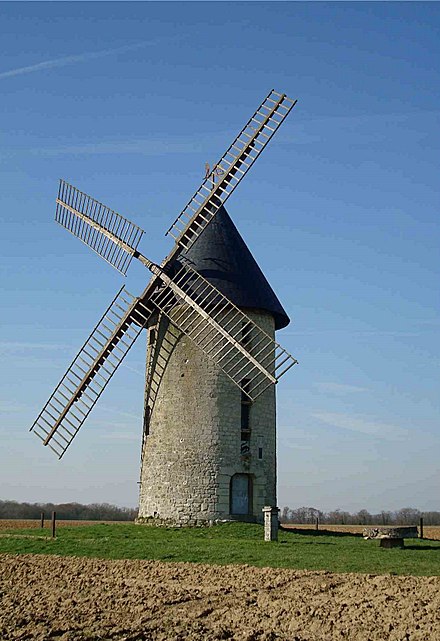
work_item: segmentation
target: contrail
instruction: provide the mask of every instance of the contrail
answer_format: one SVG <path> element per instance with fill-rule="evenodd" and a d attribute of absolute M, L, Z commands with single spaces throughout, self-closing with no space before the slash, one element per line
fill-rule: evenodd
<path fill-rule="evenodd" d="M 6 78 L 48 69 L 64 66 L 97 58 L 103 57 L 117 53 L 124 52 L 136 49 L 149 45 L 154 44 L 151 40 L 137 43 L 116 48 L 92 52 L 87 52 L 80 54 L 44 61 L 37 64 L 21 67 L 0 73 L 0 79 Z"/>

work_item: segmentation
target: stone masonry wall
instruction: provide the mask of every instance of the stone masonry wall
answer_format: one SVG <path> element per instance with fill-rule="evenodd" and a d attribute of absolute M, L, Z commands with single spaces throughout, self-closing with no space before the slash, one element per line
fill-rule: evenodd
<path fill-rule="evenodd" d="M 230 482 L 233 474 L 244 473 L 252 476 L 252 514 L 256 520 L 262 521 L 262 506 L 276 504 L 276 461 L 275 390 L 272 384 L 250 407 L 250 453 L 245 456 L 241 456 L 241 390 L 184 334 L 176 340 L 166 341 L 175 345 L 164 371 L 150 419 L 149 432 L 145 439 L 140 483 L 139 517 L 145 519 L 151 518 L 185 525 L 196 525 L 218 520 L 233 518 L 230 513 Z M 274 320 L 269 314 L 260 312 L 247 312 L 269 335 L 274 335 Z M 175 340 L 177 330 L 170 324 L 167 330 Z M 260 447 L 262 451 L 262 459 L 258 457 Z M 160 350 L 160 342 L 155 350 Z"/>

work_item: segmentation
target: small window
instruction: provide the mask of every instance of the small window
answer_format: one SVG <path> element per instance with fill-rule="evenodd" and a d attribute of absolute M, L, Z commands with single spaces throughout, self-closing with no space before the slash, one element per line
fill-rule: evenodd
<path fill-rule="evenodd" d="M 246 431 L 250 429 L 250 404 L 246 402 L 242 402 L 241 407 L 241 429 L 242 431 Z"/>
<path fill-rule="evenodd" d="M 240 452 L 242 456 L 248 456 L 250 452 L 251 422 L 250 424 L 251 405 L 251 401 L 245 390 L 249 389 L 250 379 L 243 379 L 241 382 L 242 391 L 241 398 L 241 448 Z"/>
<path fill-rule="evenodd" d="M 143 431 L 143 435 L 144 437 L 148 436 L 149 432 L 150 419 L 150 415 L 151 411 L 149 406 L 147 405 L 146 405 L 144 410 Z"/>
<path fill-rule="evenodd" d="M 241 342 L 243 346 L 249 348 L 251 342 L 252 336 L 252 324 L 249 322 L 244 322 L 243 324 L 242 322 L 241 338 Z"/>
<path fill-rule="evenodd" d="M 258 459 L 261 460 L 263 459 L 263 449 L 264 448 L 260 447 L 258 449 Z"/>

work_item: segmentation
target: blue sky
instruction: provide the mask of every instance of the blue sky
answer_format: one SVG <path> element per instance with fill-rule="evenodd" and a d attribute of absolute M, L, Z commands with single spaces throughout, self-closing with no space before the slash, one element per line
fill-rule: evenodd
<path fill-rule="evenodd" d="M 145 341 L 140 338 L 61 462 L 27 431 L 52 390 L 123 280 L 121 276 L 53 221 L 58 178 L 62 177 L 146 229 L 140 250 L 158 263 L 172 247 L 164 232 L 200 184 L 206 162 L 215 163 L 272 87 L 299 101 L 280 131 L 228 202 L 228 210 L 293 321 L 277 338 L 300 362 L 278 385 L 279 469 L 279 505 L 378 511 L 406 506 L 440 510 L 439 493 L 439 219 L 438 212 L 440 9 L 438 3 L 170 3 L 0 3 L 1 243 L 0 498 L 33 501 L 99 501 L 136 506 L 140 448 Z M 125 285 L 138 295 L 148 275 L 140 265 L 132 265 Z"/>

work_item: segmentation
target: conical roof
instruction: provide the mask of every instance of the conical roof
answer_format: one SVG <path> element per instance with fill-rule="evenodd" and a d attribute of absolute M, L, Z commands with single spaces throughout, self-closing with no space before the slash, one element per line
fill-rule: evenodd
<path fill-rule="evenodd" d="M 272 314 L 275 320 L 275 328 L 280 329 L 288 325 L 290 321 L 278 299 L 228 214 L 225 208 L 221 207 L 214 218 L 208 225 L 189 250 L 181 253 L 179 259 L 188 264 L 216 287 L 239 308 L 244 309 L 249 308 L 265 310 Z"/>

